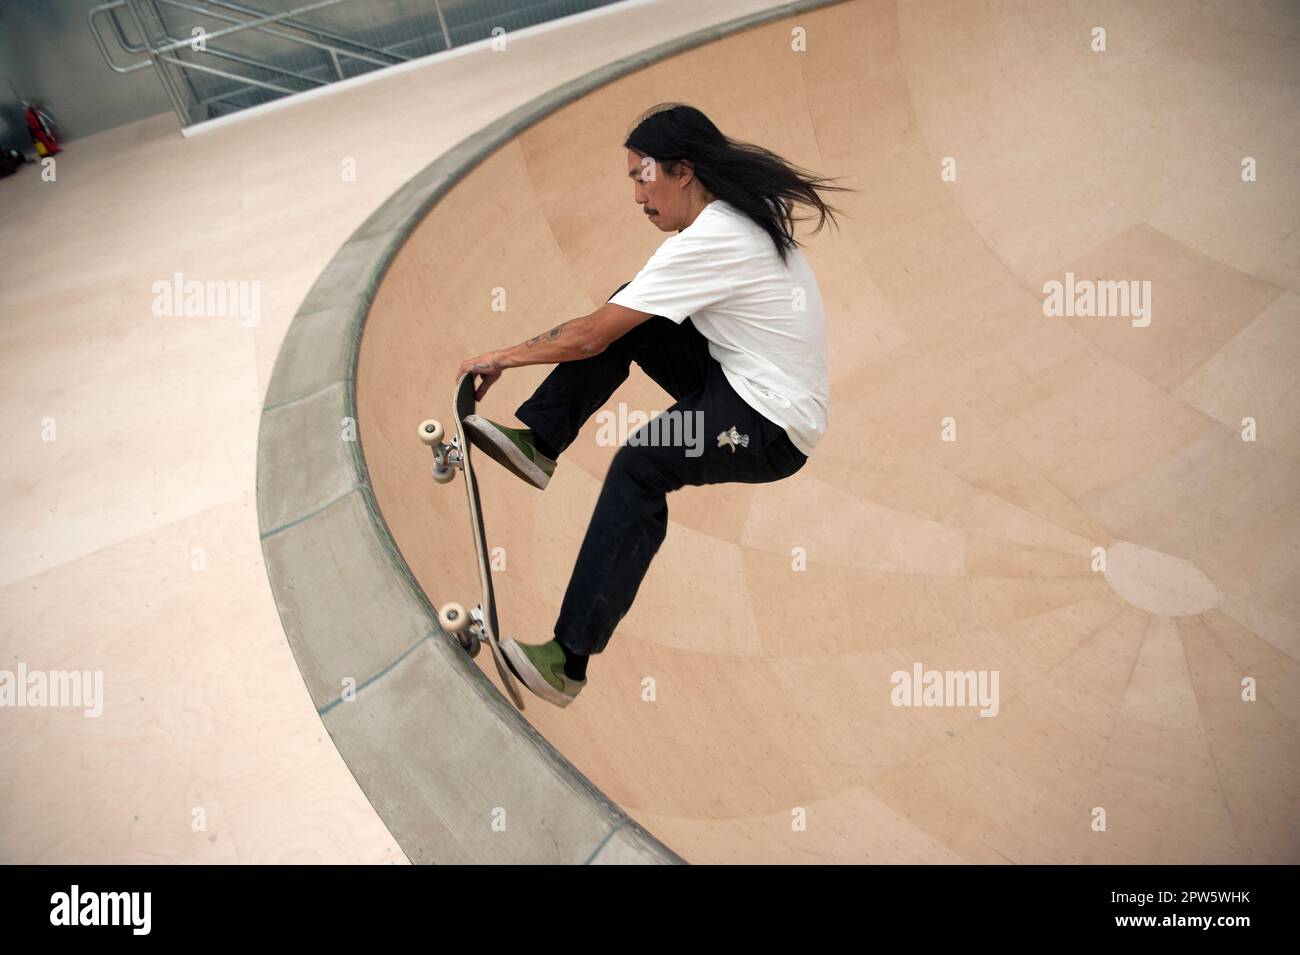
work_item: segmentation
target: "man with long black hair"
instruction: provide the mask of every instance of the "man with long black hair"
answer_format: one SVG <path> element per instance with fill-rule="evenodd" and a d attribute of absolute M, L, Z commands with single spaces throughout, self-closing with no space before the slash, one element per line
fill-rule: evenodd
<path fill-rule="evenodd" d="M 842 190 L 767 150 L 726 137 L 698 108 L 672 103 L 657 105 L 641 117 L 624 143 L 635 200 L 658 229 L 671 233 L 638 274 L 591 314 L 569 321 L 514 347 L 467 359 L 459 371 L 479 375 L 479 399 L 507 367 L 556 362 L 556 368 L 515 414 L 525 428 L 509 427 L 475 415 L 465 421 L 474 444 L 535 487 L 545 488 L 560 456 L 587 420 L 626 378 L 634 361 L 676 400 L 674 405 L 636 432 L 614 456 L 579 553 L 550 643 L 501 642 L 511 669 L 532 692 L 561 707 L 571 702 L 586 683 L 587 657 L 603 650 L 632 601 L 667 531 L 667 494 L 687 485 L 772 482 L 797 473 L 827 431 L 829 390 L 824 311 L 816 279 L 794 237 L 794 205 L 815 209 L 818 230 L 835 215 L 818 190 Z"/>

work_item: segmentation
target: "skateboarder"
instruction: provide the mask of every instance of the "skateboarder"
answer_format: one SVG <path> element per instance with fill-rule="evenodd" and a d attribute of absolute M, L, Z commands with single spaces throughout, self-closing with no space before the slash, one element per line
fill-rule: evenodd
<path fill-rule="evenodd" d="M 515 414 L 524 427 L 510 427 L 473 414 L 463 422 L 473 444 L 537 488 L 546 488 L 560 456 L 588 418 L 608 400 L 635 362 L 677 401 L 629 439 L 614 456 L 579 553 L 551 641 L 532 645 L 502 638 L 502 648 L 512 670 L 533 693 L 561 707 L 571 702 L 586 684 L 587 657 L 602 651 L 627 610 L 667 530 L 666 494 L 687 485 L 773 482 L 797 473 L 827 431 L 829 390 L 823 305 L 815 277 L 793 235 L 793 205 L 811 206 L 821 228 L 835 213 L 818 190 L 843 190 L 768 151 L 727 137 L 698 109 L 681 104 L 659 104 L 640 118 L 624 144 L 635 200 L 667 238 L 636 276 L 593 313 L 561 324 L 519 345 L 465 360 L 459 372 L 479 375 L 479 399 L 507 368 L 548 362 L 557 367 Z"/>

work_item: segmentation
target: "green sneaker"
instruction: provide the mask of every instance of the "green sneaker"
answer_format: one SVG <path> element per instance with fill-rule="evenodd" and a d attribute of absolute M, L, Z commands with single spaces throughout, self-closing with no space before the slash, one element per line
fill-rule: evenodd
<path fill-rule="evenodd" d="M 534 446 L 532 429 L 521 429 L 504 426 L 472 413 L 463 420 L 464 427 L 470 439 L 476 447 L 530 484 L 540 489 L 545 489 L 556 467 L 556 462 L 545 455 Z"/>
<path fill-rule="evenodd" d="M 555 705 L 564 707 L 571 703 L 586 684 L 587 680 L 572 680 L 564 674 L 565 652 L 555 640 L 543 644 L 522 644 L 506 636 L 500 642 L 502 650 L 511 669 L 519 680 L 534 694 Z"/>

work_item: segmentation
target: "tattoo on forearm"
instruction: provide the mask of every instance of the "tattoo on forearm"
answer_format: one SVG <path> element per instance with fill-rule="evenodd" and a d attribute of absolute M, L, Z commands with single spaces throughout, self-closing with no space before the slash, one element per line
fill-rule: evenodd
<path fill-rule="evenodd" d="M 542 333 L 528 340 L 523 344 L 526 348 L 544 342 L 553 342 L 558 339 L 562 331 L 570 322 L 566 322 L 552 328 L 549 332 Z"/>

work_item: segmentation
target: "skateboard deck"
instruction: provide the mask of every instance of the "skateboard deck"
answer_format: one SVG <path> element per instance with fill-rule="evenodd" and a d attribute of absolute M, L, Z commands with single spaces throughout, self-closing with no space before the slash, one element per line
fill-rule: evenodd
<path fill-rule="evenodd" d="M 478 643 L 484 639 L 488 643 L 500 678 L 515 706 L 522 711 L 526 707 L 519 686 L 505 659 L 499 643 L 499 623 L 480 495 L 474 471 L 471 444 L 465 433 L 463 422 L 476 408 L 474 374 L 462 376 L 457 382 L 452 397 L 456 433 L 450 444 L 443 443 L 444 429 L 437 421 L 427 420 L 420 425 L 420 439 L 433 450 L 435 460 L 433 473 L 436 483 L 446 484 L 454 477 L 456 469 L 462 471 L 479 569 L 481 602 L 468 614 L 460 604 L 445 604 L 439 611 L 439 621 L 473 657 L 477 652 Z"/>

